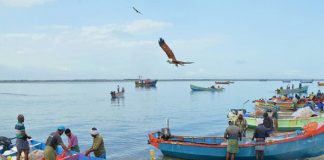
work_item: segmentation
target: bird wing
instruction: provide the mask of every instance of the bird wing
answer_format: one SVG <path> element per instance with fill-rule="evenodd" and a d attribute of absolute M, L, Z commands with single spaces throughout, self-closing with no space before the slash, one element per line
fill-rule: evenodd
<path fill-rule="evenodd" d="M 173 61 L 177 61 L 176 60 L 175 56 L 173 52 L 165 42 L 164 39 L 160 38 L 159 40 L 159 44 L 160 46 L 164 51 L 167 55 L 169 59 L 172 59 Z"/>
<path fill-rule="evenodd" d="M 134 6 L 133 8 L 137 13 L 142 14 L 140 11 L 138 11 Z"/>

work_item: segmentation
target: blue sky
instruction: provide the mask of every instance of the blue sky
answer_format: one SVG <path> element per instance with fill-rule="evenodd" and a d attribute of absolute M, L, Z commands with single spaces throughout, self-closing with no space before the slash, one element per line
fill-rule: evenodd
<path fill-rule="evenodd" d="M 227 1 L 205 0 L 199 1 L 189 0 L 185 1 L 175 0 L 152 1 L 136 0 L 44 0 L 0 0 L 0 79 L 72 79 L 95 78 L 136 78 L 139 74 L 146 78 L 324 78 L 324 74 L 321 70 L 324 53 L 324 20 L 323 1 L 244 1 Z M 158 37 L 163 37 L 172 49 L 179 60 L 193 61 L 196 63 L 182 67 L 176 67 L 167 63 L 167 57 L 158 45 Z M 133 5 L 144 14 L 136 14 L 132 9 Z"/>

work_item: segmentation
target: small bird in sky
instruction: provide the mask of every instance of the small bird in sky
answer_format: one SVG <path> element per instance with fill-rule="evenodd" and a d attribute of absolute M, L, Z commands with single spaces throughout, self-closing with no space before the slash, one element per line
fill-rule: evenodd
<path fill-rule="evenodd" d="M 143 14 L 134 7 L 132 7 L 135 12 L 136 10 L 136 13 L 141 14 Z"/>

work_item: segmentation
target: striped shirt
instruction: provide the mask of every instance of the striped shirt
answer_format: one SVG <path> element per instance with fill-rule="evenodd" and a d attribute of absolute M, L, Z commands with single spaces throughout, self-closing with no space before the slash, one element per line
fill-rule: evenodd
<path fill-rule="evenodd" d="M 24 133 L 25 131 L 25 127 L 23 123 L 22 122 L 18 122 L 15 126 L 16 134 L 16 138 L 19 139 L 26 139 L 27 138 Z"/>

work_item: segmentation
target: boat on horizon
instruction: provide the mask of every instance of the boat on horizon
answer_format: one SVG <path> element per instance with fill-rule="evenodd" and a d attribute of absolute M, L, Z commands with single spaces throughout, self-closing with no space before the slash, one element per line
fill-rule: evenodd
<path fill-rule="evenodd" d="M 214 86 L 210 87 L 201 87 L 194 85 L 191 84 L 190 87 L 192 91 L 212 91 L 212 92 L 216 91 L 220 91 L 224 90 L 224 88 L 219 86 L 217 87 Z"/>
<path fill-rule="evenodd" d="M 313 80 L 300 80 L 300 83 L 313 83 Z"/>
<path fill-rule="evenodd" d="M 235 83 L 233 81 L 215 81 L 215 84 L 226 84 Z"/>
<path fill-rule="evenodd" d="M 173 135 L 164 128 L 162 130 L 149 133 L 149 144 L 160 150 L 164 156 L 184 159 L 193 160 L 225 160 L 227 149 L 227 144 L 223 137 L 209 136 L 181 136 Z M 293 160 L 301 158 L 306 158 L 318 156 L 324 154 L 324 124 L 316 124 L 316 126 L 312 125 L 309 129 L 305 129 L 305 131 L 292 132 L 282 135 L 274 136 L 267 138 L 264 153 L 264 159 L 267 160 Z M 249 138 L 243 138 L 243 140 L 239 142 L 239 152 L 235 155 L 235 159 L 244 160 L 255 160 L 255 143 Z"/>
<path fill-rule="evenodd" d="M 156 87 L 156 84 L 158 80 L 154 80 L 148 79 L 144 80 L 140 79 L 135 81 L 135 86 L 138 87 Z"/>
<path fill-rule="evenodd" d="M 318 82 L 318 86 L 324 86 L 324 82 Z"/>

